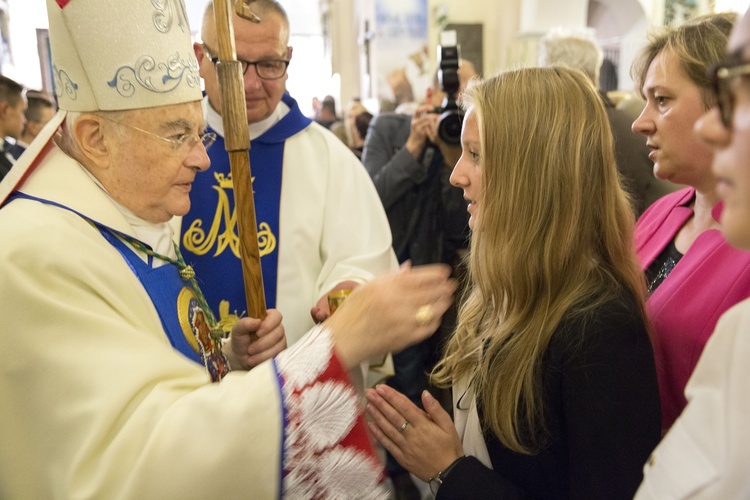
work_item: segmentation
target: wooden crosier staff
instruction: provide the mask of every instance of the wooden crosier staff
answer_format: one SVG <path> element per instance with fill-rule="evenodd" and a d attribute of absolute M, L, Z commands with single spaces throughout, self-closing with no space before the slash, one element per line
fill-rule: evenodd
<path fill-rule="evenodd" d="M 221 96 L 222 116 L 225 139 L 225 147 L 229 156 L 234 192 L 235 204 L 245 291 L 247 302 L 247 312 L 250 317 L 262 319 L 266 317 L 266 310 L 259 253 L 249 155 L 250 143 L 247 122 L 247 115 L 242 66 L 236 56 L 232 15 L 229 5 L 230 0 L 213 0 L 218 46 L 219 61 L 216 65 Z M 259 23 L 261 19 L 249 10 L 249 4 L 256 0 L 236 0 L 236 15 L 255 23 Z"/>

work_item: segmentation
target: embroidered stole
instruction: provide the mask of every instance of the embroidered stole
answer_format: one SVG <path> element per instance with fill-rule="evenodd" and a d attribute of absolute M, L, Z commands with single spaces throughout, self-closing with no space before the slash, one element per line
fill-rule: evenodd
<path fill-rule="evenodd" d="M 8 199 L 22 198 L 36 201 L 61 208 L 76 214 L 97 228 L 105 239 L 116 248 L 144 287 L 157 311 L 165 333 L 174 349 L 195 362 L 205 367 L 214 382 L 218 381 L 229 372 L 226 360 L 222 353 L 220 343 L 212 339 L 209 334 L 209 326 L 206 316 L 200 305 L 195 291 L 180 277 L 177 266 L 169 264 L 153 268 L 153 259 L 150 255 L 145 263 L 131 248 L 113 234 L 114 230 L 62 204 L 15 191 Z"/>
<path fill-rule="evenodd" d="M 211 309 L 217 313 L 217 320 L 227 333 L 238 318 L 246 314 L 246 301 L 239 250 L 234 194 L 231 182 L 231 171 L 223 137 L 219 136 L 209 151 L 211 166 L 208 172 L 196 177 L 191 194 L 192 208 L 182 221 L 180 248 L 187 263 L 193 266 L 201 280 L 201 288 Z M 308 127 L 312 120 L 302 115 L 296 102 L 286 93 L 282 100 L 291 110 L 278 123 L 251 142 L 250 157 L 261 263 L 266 304 L 268 308 L 275 308 L 277 287 L 280 223 L 279 217 L 285 140 Z"/>

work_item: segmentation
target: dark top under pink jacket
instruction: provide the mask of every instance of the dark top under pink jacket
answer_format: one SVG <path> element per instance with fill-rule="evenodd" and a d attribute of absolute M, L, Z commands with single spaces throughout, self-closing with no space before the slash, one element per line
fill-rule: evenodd
<path fill-rule="evenodd" d="M 712 229 L 703 232 L 695 241 L 670 274 L 648 299 L 647 306 L 661 399 L 663 430 L 669 429 L 685 406 L 684 388 L 720 316 L 729 308 L 750 296 L 750 253 L 735 249 L 728 244 L 719 230 Z M 693 214 L 690 205 L 695 195 L 694 188 L 685 188 L 658 200 L 646 210 L 638 221 L 635 231 L 635 243 L 642 269 L 646 270 L 672 240 Z M 712 215 L 718 222 L 723 206 L 722 201 L 713 208 Z"/>

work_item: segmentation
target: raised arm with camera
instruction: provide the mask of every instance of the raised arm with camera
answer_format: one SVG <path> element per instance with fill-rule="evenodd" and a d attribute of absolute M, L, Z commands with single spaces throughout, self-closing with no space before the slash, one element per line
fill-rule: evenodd
<path fill-rule="evenodd" d="M 439 244 L 435 245 L 435 233 L 440 232 L 461 246 L 467 239 L 465 205 L 460 191 L 452 187 L 447 179 L 460 154 L 460 149 L 442 140 L 440 130 L 445 128 L 440 112 L 445 101 L 455 102 L 455 97 L 449 99 L 439 86 L 439 78 L 436 74 L 434 88 L 428 89 L 426 103 L 418 108 L 413 116 L 385 112 L 372 120 L 365 140 L 362 161 L 373 181 L 386 211 L 393 236 L 393 246 L 400 263 L 410 258 L 415 264 L 447 262 Z M 475 74 L 472 64 L 464 60 L 459 73 L 462 85 Z M 442 221 L 449 223 L 442 228 Z M 460 135 L 460 120 L 457 125 Z"/>
<path fill-rule="evenodd" d="M 452 168 L 460 155 L 459 145 L 461 125 L 461 113 L 457 105 L 457 98 L 468 81 L 477 74 L 469 61 L 460 59 L 459 50 L 455 40 L 455 32 L 447 32 L 447 38 L 439 48 L 439 69 L 436 73 L 432 87 L 428 89 L 424 104 L 418 108 L 412 117 L 402 114 L 384 113 L 375 118 L 371 124 L 365 141 L 362 160 L 373 180 L 386 210 L 390 210 L 411 191 L 428 181 L 431 172 L 436 173 L 438 169 L 435 165 L 442 163 Z M 392 230 L 395 234 L 393 222 L 389 213 Z"/>

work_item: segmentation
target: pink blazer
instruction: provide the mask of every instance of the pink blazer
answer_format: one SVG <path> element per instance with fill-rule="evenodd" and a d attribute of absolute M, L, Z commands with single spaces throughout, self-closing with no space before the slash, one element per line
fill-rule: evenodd
<path fill-rule="evenodd" d="M 707 230 L 698 237 L 670 274 L 647 300 L 647 306 L 661 399 L 663 429 L 668 430 L 687 403 L 684 394 L 684 388 L 720 316 L 732 306 L 750 296 L 750 253 L 738 250 L 729 245 L 718 230 Z M 648 208 L 638 221 L 635 231 L 635 242 L 641 268 L 645 270 L 673 239 L 693 213 L 689 206 L 694 197 L 694 188 L 685 188 L 661 198 Z M 718 222 L 723 206 L 722 201 L 713 208 L 712 215 Z"/>

